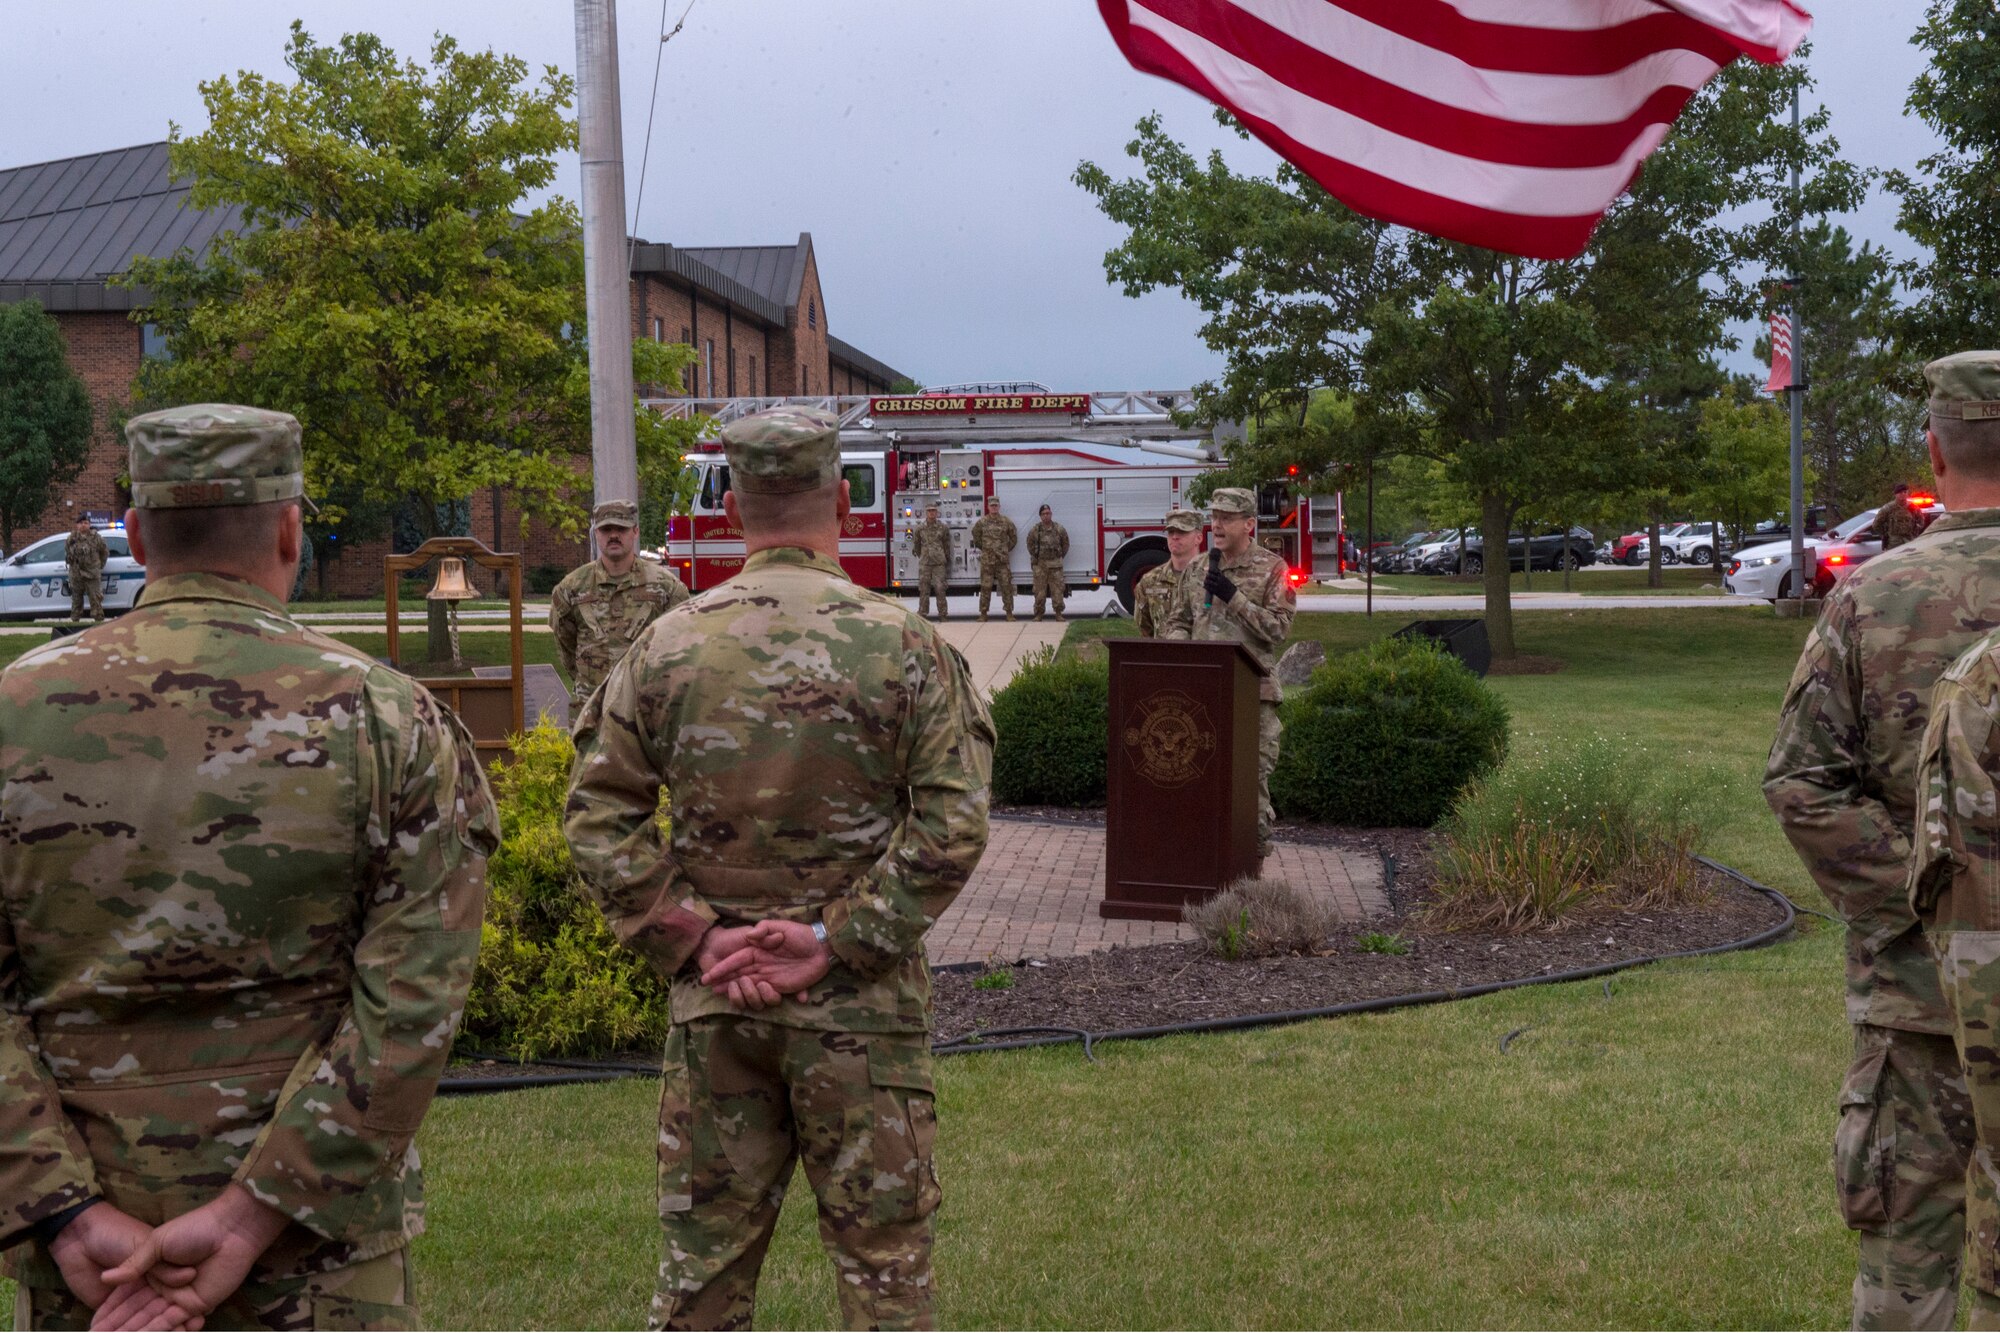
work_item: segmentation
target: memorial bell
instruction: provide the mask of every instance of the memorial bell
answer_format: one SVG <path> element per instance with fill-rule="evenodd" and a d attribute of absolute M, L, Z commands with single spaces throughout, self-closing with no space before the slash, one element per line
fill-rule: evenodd
<path fill-rule="evenodd" d="M 464 560 L 457 557 L 445 557 L 440 560 L 438 573 L 433 587 L 427 594 L 427 600 L 441 600 L 453 602 L 474 598 L 478 595 L 477 591 L 468 581 Z"/>

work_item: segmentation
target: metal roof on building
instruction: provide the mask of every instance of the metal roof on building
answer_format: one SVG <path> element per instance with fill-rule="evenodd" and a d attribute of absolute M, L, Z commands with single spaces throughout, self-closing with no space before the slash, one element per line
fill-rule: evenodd
<path fill-rule="evenodd" d="M 812 243 L 810 233 L 801 233 L 795 244 L 724 247 L 678 247 L 681 252 L 787 310 L 797 308 Z"/>
<path fill-rule="evenodd" d="M 170 181 L 166 143 L 159 143 L 0 170 L 0 302 L 35 297 L 49 310 L 131 310 L 144 294 L 107 284 L 138 256 L 167 257 L 184 247 L 200 255 L 221 231 L 241 226 L 241 209 L 195 210 L 182 207 L 190 188 Z"/>
<path fill-rule="evenodd" d="M 191 187 L 171 180 L 167 142 L 157 143 L 0 170 L 0 303 L 36 298 L 50 311 L 126 311 L 144 302 L 147 293 L 110 284 L 137 256 L 167 258 L 185 247 L 200 258 L 219 233 L 242 227 L 241 208 L 233 205 L 209 211 L 184 207 Z M 749 314 L 782 328 L 798 304 L 812 242 L 808 232 L 790 246 L 682 247 L 636 241 L 631 271 L 670 273 Z M 898 371 L 831 337 L 828 348 L 835 359 L 888 381 L 903 378 Z"/>

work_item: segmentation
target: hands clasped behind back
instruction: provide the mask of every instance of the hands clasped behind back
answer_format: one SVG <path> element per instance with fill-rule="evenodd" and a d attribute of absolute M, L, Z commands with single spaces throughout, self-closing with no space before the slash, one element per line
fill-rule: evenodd
<path fill-rule="evenodd" d="M 828 945 L 817 937 L 810 923 L 772 919 L 746 927 L 714 927 L 705 935 L 696 956 L 701 982 L 736 1007 L 752 1013 L 774 1007 L 788 995 L 803 1002 L 806 990 L 827 975 L 834 958 Z"/>

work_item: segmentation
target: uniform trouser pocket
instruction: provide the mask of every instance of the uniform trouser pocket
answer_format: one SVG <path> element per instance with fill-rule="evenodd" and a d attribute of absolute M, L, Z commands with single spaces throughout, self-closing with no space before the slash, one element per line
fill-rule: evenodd
<path fill-rule="evenodd" d="M 925 1038 L 876 1036 L 869 1039 L 868 1064 L 874 1110 L 873 1159 L 875 1170 L 872 1213 L 876 1224 L 894 1224 L 930 1217 L 942 1198 L 934 1158 L 937 1125 L 931 1057 Z"/>
<path fill-rule="evenodd" d="M 1881 1093 L 1888 1052 L 1886 1045 L 1863 1049 L 1850 1067 L 1840 1093 L 1838 1122 L 1833 1149 L 1840 1213 L 1850 1229 L 1866 1229 L 1889 1220 L 1890 1174 L 1893 1170 L 1894 1113 L 1881 1106 Z"/>
<path fill-rule="evenodd" d="M 659 1212 L 663 1216 L 689 1211 L 693 1205 L 693 1112 L 684 1027 L 676 1026 L 670 1031 L 663 1059 L 657 1150 Z"/>

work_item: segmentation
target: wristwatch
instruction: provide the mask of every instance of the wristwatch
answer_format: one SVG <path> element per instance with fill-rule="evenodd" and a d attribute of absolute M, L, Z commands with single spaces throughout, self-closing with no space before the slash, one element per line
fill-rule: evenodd
<path fill-rule="evenodd" d="M 826 945 L 828 941 L 828 932 L 822 920 L 816 920 L 811 923 L 811 928 L 814 939 L 821 945 Z"/>

